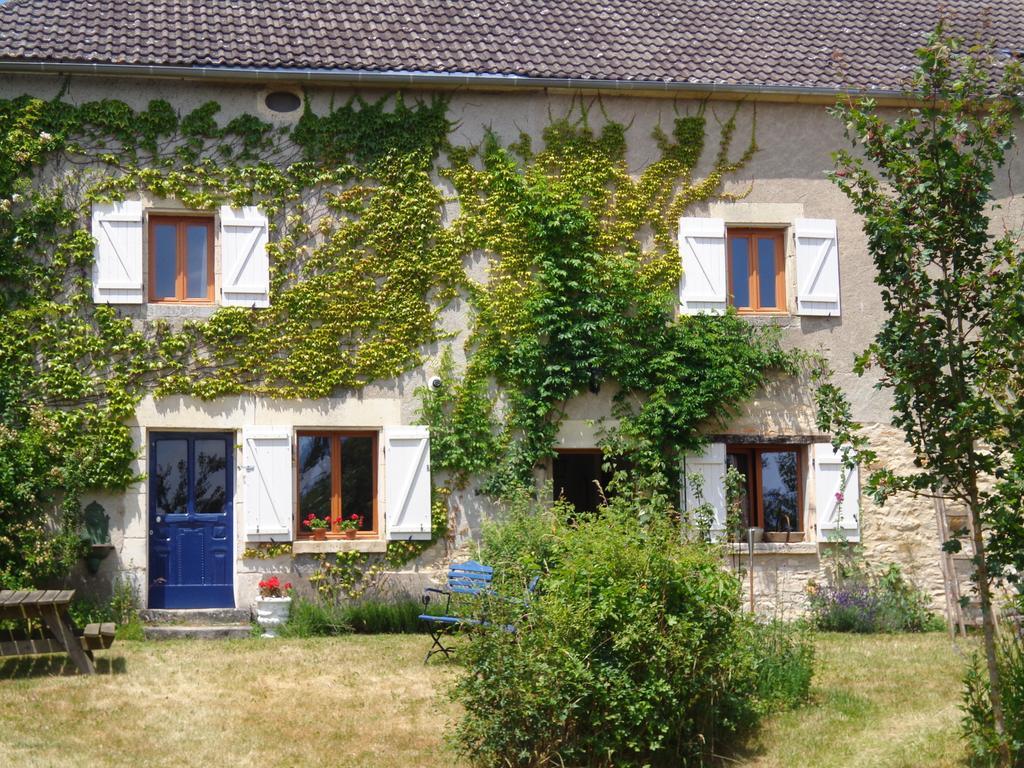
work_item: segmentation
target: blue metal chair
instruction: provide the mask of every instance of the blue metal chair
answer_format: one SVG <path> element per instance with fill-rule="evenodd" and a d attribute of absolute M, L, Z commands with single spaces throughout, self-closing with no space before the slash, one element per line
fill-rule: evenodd
<path fill-rule="evenodd" d="M 451 659 L 452 648 L 444 645 L 442 641 L 445 635 L 461 626 L 479 626 L 485 623 L 483 619 L 464 615 L 458 615 L 461 611 L 452 611 L 452 596 L 467 596 L 471 598 L 479 598 L 495 594 L 491 588 L 494 568 L 474 561 L 450 565 L 447 575 L 446 589 L 426 588 L 422 598 L 424 612 L 417 617 L 427 624 L 433 643 L 424 660 L 426 664 L 435 653 L 443 653 L 446 659 Z M 440 615 L 426 612 L 432 599 L 430 592 L 445 597 L 445 607 Z"/>

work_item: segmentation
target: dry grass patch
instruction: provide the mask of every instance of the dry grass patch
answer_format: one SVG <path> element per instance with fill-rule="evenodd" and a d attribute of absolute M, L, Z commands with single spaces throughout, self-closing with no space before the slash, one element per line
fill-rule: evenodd
<path fill-rule="evenodd" d="M 443 727 L 453 710 L 439 695 L 452 668 L 441 665 L 424 666 L 421 659 L 430 641 L 425 637 L 393 635 L 304 640 L 142 643 L 120 642 L 102 656 L 104 673 L 93 678 L 56 674 L 71 671 L 58 656 L 0 663 L 0 766 L 162 766 L 203 765 L 260 766 L 363 766 L 405 768 L 451 764 L 441 745 Z"/>
<path fill-rule="evenodd" d="M 238 768 L 284 766 L 344 766 L 348 768 L 456 768 L 457 762 L 443 748 L 443 729 L 457 711 L 442 695 L 455 667 L 441 663 L 421 664 L 430 639 L 423 636 L 379 635 L 304 640 L 147 643 L 119 642 L 109 651 L 98 654 L 102 673 L 92 679 L 71 674 L 71 667 L 59 656 L 0 661 L 0 766 L 62 767 L 228 765 Z M 951 768 L 962 765 L 963 749 L 958 740 L 961 657 L 943 634 L 880 636 L 824 635 L 819 639 L 812 704 L 770 719 L 740 764 L 764 768 Z"/>

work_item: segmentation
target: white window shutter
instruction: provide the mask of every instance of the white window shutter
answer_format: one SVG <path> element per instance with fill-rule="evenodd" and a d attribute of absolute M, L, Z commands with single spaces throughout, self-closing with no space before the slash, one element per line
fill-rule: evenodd
<path fill-rule="evenodd" d="M 844 468 L 841 453 L 834 450 L 830 443 L 817 443 L 813 445 L 815 493 L 818 541 L 827 541 L 837 536 L 848 541 L 860 541 L 859 467 Z"/>
<path fill-rule="evenodd" d="M 287 429 L 279 427 L 247 427 L 242 430 L 243 452 L 242 480 L 246 538 L 271 538 L 275 540 L 293 540 L 293 482 L 291 436 Z"/>
<path fill-rule="evenodd" d="M 431 484 L 428 428 L 420 426 L 385 428 L 384 433 L 385 443 L 386 503 L 386 522 L 387 538 L 391 540 L 429 540 L 431 536 Z"/>
<path fill-rule="evenodd" d="M 839 260 L 836 221 L 829 219 L 798 219 L 793 223 L 796 246 L 797 284 L 797 315 L 840 316 L 840 304 Z"/>
<path fill-rule="evenodd" d="M 269 277 L 269 261 L 267 252 L 268 234 L 268 218 L 256 207 L 231 208 L 223 205 L 220 210 L 220 222 L 222 265 L 222 281 L 221 286 L 222 304 L 226 306 L 268 307 L 270 290 Z"/>
<path fill-rule="evenodd" d="M 680 300 L 683 314 L 695 314 L 700 313 L 721 314 L 725 312 L 727 305 L 726 233 L 724 220 L 713 218 L 694 218 L 682 217 L 679 226 L 679 247 L 682 263 L 682 276 L 680 284 Z"/>
<path fill-rule="evenodd" d="M 122 201 L 111 203 L 98 203 L 93 205 L 91 231 L 95 242 L 93 272 L 93 298 L 96 303 L 127 304 L 142 304 L 144 299 L 143 272 L 143 211 L 141 201 Z"/>
<path fill-rule="evenodd" d="M 726 461 L 726 447 L 724 443 L 713 443 L 708 446 L 703 454 L 689 454 L 683 459 L 684 511 L 691 512 L 702 503 L 708 504 L 714 509 L 714 517 L 711 527 L 712 534 L 716 538 L 725 532 L 727 511 L 725 489 Z M 701 499 L 689 481 L 689 475 L 698 475 L 702 478 Z"/>

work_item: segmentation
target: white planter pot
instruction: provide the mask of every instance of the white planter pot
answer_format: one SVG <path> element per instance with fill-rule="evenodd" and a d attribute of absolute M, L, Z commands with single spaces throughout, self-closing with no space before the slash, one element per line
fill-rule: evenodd
<path fill-rule="evenodd" d="M 263 637 L 276 637 L 276 632 L 279 626 L 288 620 L 292 597 L 281 597 L 279 598 L 258 598 L 255 603 L 256 622 L 264 630 Z"/>

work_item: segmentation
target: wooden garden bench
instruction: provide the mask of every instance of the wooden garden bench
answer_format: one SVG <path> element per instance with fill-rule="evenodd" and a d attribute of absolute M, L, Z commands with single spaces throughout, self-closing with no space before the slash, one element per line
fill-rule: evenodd
<path fill-rule="evenodd" d="M 112 623 L 90 624 L 81 632 L 76 628 L 69 614 L 69 606 L 75 590 L 26 591 L 0 591 L 0 620 L 36 621 L 41 623 L 43 631 L 34 633 L 27 627 L 23 630 L 0 631 L 0 657 L 19 656 L 53 653 L 67 653 L 80 672 L 91 675 L 95 672 L 93 651 L 110 648 L 115 639 L 116 625 Z"/>
<path fill-rule="evenodd" d="M 452 596 L 467 596 L 471 598 L 499 597 L 492 589 L 494 568 L 475 561 L 470 561 L 453 565 L 448 568 L 446 588 L 442 589 L 427 587 L 422 598 L 425 612 L 417 617 L 426 623 L 433 642 L 424 659 L 425 664 L 435 653 L 443 653 L 446 659 L 451 659 L 452 647 L 444 645 L 442 641 L 445 635 L 461 627 L 488 626 L 479 600 L 456 604 L 456 611 L 452 607 Z M 445 606 L 441 615 L 426 613 L 431 601 L 431 593 L 445 597 Z M 527 595 L 533 592 L 540 577 L 534 577 L 527 588 Z M 507 631 L 515 633 L 516 627 L 509 625 L 502 628 Z M 526 601 L 503 599 L 508 602 L 521 603 L 525 606 Z"/>

